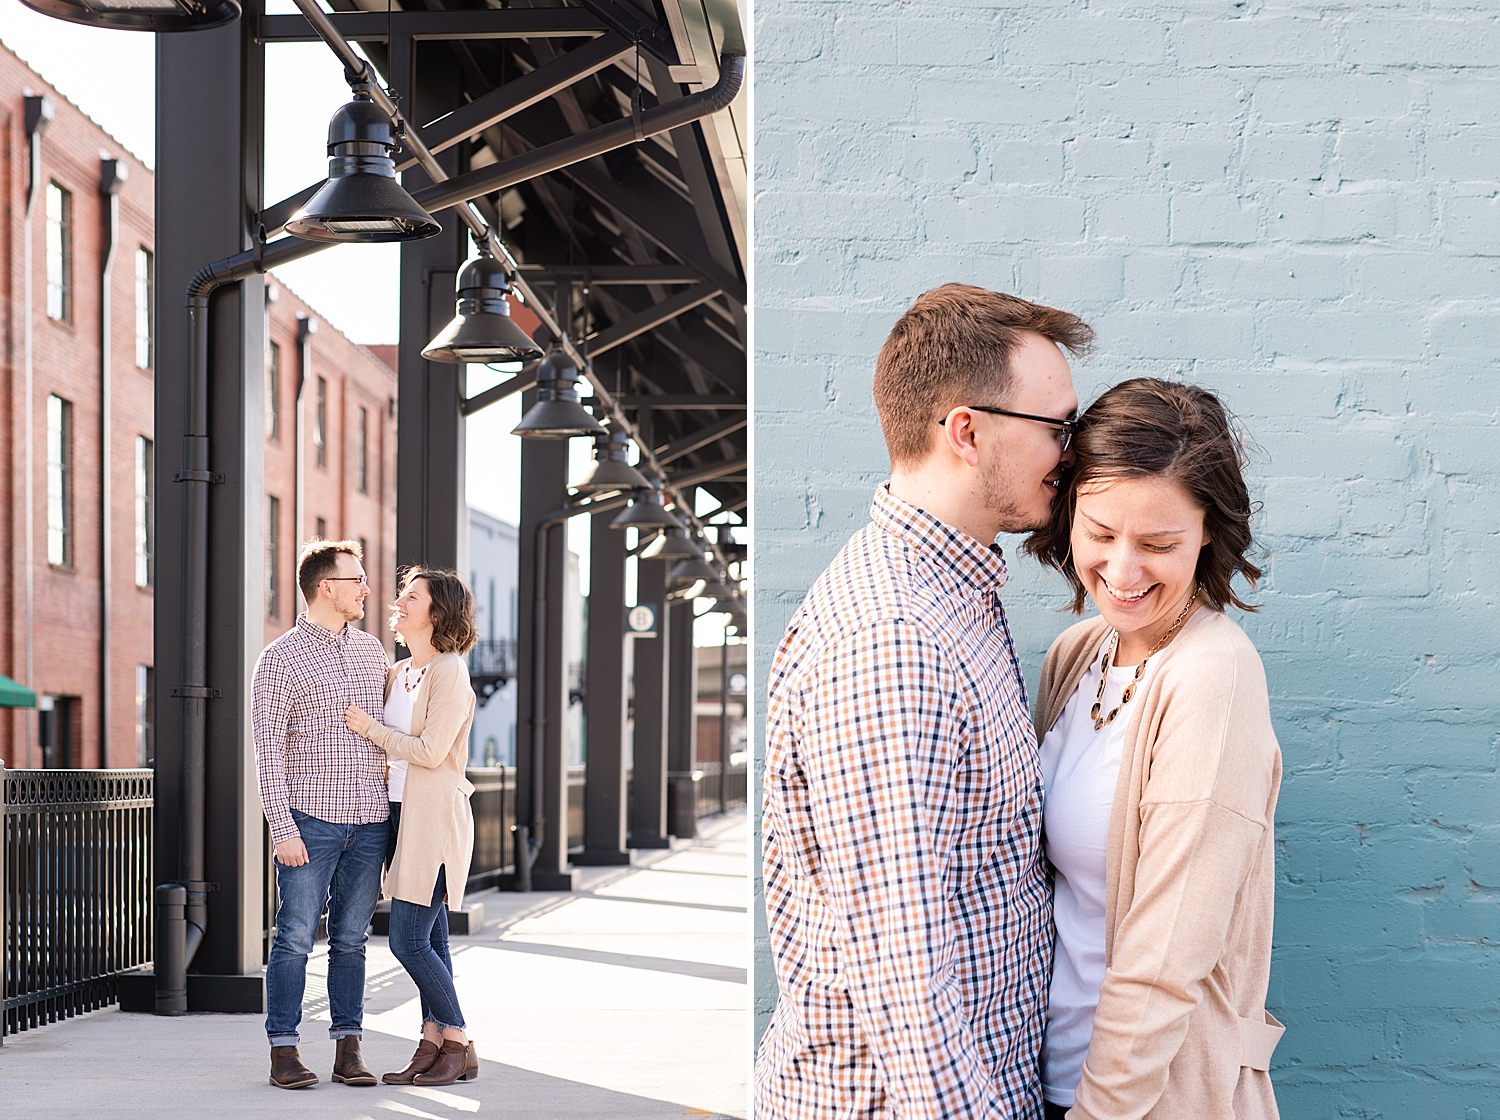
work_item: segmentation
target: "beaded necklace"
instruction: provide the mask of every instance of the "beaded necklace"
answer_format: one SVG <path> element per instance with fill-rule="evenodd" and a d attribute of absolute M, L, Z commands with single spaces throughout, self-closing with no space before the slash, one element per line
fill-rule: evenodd
<path fill-rule="evenodd" d="M 1199 593 L 1200 589 L 1196 584 L 1194 592 L 1167 632 L 1149 651 L 1136 668 L 1132 679 L 1124 689 L 1120 702 L 1101 719 L 1100 713 L 1109 669 L 1119 643 L 1119 631 L 1112 631 L 1101 662 L 1101 681 L 1090 713 L 1096 733 L 1112 722 L 1133 697 L 1136 686 L 1142 677 L 1150 657 L 1162 649 L 1182 625 Z"/>

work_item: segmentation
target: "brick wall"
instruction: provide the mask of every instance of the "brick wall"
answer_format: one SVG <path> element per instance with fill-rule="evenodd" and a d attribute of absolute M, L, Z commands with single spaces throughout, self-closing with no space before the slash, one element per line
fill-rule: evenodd
<path fill-rule="evenodd" d="M 153 186 L 151 172 L 6 48 L 0 46 L 0 184 L 7 210 L 0 232 L 0 308 L 0 440 L 4 441 L 0 531 L 7 563 L 0 566 L 0 672 L 45 693 L 78 698 L 74 766 L 135 766 L 135 666 L 151 663 L 152 592 L 134 585 L 135 438 L 153 432 L 153 378 L 135 362 L 135 250 L 153 245 Z M 107 749 L 100 744 L 101 482 L 100 309 L 104 203 L 99 192 L 102 156 L 123 160 L 129 177 L 120 193 L 119 239 L 111 273 L 112 331 L 111 470 L 112 595 Z M 25 211 L 28 154 L 23 98 L 28 93 L 49 96 L 56 116 L 43 135 L 37 195 L 30 220 L 32 228 L 32 347 L 31 432 L 33 638 L 28 660 L 26 532 Z M 73 424 L 72 557 L 65 566 L 47 563 L 47 398 L 53 393 L 71 403 Z M 71 194 L 71 307 L 62 320 L 47 317 L 45 187 L 53 181 Z M 9 765 L 41 764 L 35 712 L 0 709 L 0 757 Z"/>
<path fill-rule="evenodd" d="M 1074 371 L 1082 397 L 1138 373 L 1187 379 L 1220 391 L 1259 445 L 1251 467 L 1268 567 L 1260 614 L 1242 620 L 1264 657 L 1286 770 L 1278 817 L 1279 891 L 1271 1007 L 1289 1026 L 1272 1071 L 1285 1117 L 1482 1118 L 1500 1098 L 1500 1077 L 1491 1058 L 1500 1040 L 1500 702 L 1495 673 L 1500 624 L 1493 570 L 1500 525 L 1500 201 L 1500 27 L 1490 5 L 1456 3 L 951 3 L 939 5 L 765 0 L 757 6 L 756 668 L 761 681 L 782 628 L 816 574 L 865 517 L 870 493 L 888 467 L 868 391 L 875 353 L 892 321 L 919 291 L 959 278 L 1077 310 L 1099 328 L 1099 356 Z M 1063 594 L 1005 540 L 1013 574 L 1006 599 L 1030 681 L 1065 618 L 1053 613 Z M 762 1028 L 776 997 L 760 918 L 755 1003 Z"/>

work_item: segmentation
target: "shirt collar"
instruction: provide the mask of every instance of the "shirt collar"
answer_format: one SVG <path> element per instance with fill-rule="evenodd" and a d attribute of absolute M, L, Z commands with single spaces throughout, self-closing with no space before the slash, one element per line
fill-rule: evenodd
<path fill-rule="evenodd" d="M 886 482 L 878 487 L 871 505 L 871 516 L 876 527 L 914 545 L 933 565 L 947 569 L 968 586 L 981 591 L 998 591 L 1008 580 L 1008 571 L 1001 549 L 995 544 L 987 545 L 942 521 L 927 511 L 893 496 Z"/>
<path fill-rule="evenodd" d="M 342 647 L 347 642 L 349 627 L 347 623 L 336 632 L 327 629 L 310 621 L 305 614 L 298 614 L 296 621 L 297 627 L 304 633 L 320 643 Z"/>

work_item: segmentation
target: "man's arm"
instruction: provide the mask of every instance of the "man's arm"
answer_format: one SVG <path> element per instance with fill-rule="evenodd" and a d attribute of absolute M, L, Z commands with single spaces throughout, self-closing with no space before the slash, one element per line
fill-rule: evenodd
<path fill-rule="evenodd" d="M 953 841 L 954 779 L 968 733 L 965 706 L 956 677 L 936 643 L 909 621 L 873 623 L 827 650 L 806 687 L 805 739 L 800 748 L 821 864 L 814 874 L 842 934 L 841 969 L 862 1030 L 903 1120 L 1006 1116 L 967 1019 L 963 996 L 953 971 L 957 955 L 945 873 Z"/>
<path fill-rule="evenodd" d="M 293 844 L 283 853 L 282 846 L 284 842 L 295 840 L 300 844 L 300 834 L 291 816 L 289 789 L 286 774 L 285 755 L 289 732 L 291 699 L 291 680 L 279 652 L 268 649 L 259 658 L 253 675 L 251 712 L 258 778 L 263 811 L 270 827 L 271 837 L 281 861 L 293 866 L 305 861 L 305 848 L 302 859 L 294 862 Z M 293 858 L 282 859 L 283 854 Z"/>

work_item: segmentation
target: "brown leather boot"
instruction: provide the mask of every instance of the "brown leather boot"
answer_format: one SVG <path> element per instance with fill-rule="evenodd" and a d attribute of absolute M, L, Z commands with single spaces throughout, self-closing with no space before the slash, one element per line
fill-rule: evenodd
<path fill-rule="evenodd" d="M 478 1079 L 478 1060 L 473 1041 L 465 1044 L 445 1039 L 442 1044 L 437 1059 L 429 1070 L 414 1077 L 413 1083 L 422 1086 L 434 1086 L 447 1085 L 459 1080 L 468 1081 Z"/>
<path fill-rule="evenodd" d="M 272 1085 L 288 1089 L 298 1089 L 316 1084 L 319 1080 L 316 1074 L 302 1064 L 296 1046 L 272 1046 L 270 1053 L 271 1067 L 269 1080 Z"/>
<path fill-rule="evenodd" d="M 407 1068 L 397 1072 L 383 1074 L 382 1081 L 388 1084 L 411 1084 L 416 1076 L 429 1070 L 438 1057 L 439 1051 L 438 1044 L 422 1038 Z"/>
<path fill-rule="evenodd" d="M 332 1077 L 332 1081 L 359 1086 L 372 1086 L 377 1084 L 377 1079 L 373 1072 L 366 1067 L 362 1060 L 359 1037 L 345 1036 L 336 1040 L 336 1054 Z"/>

